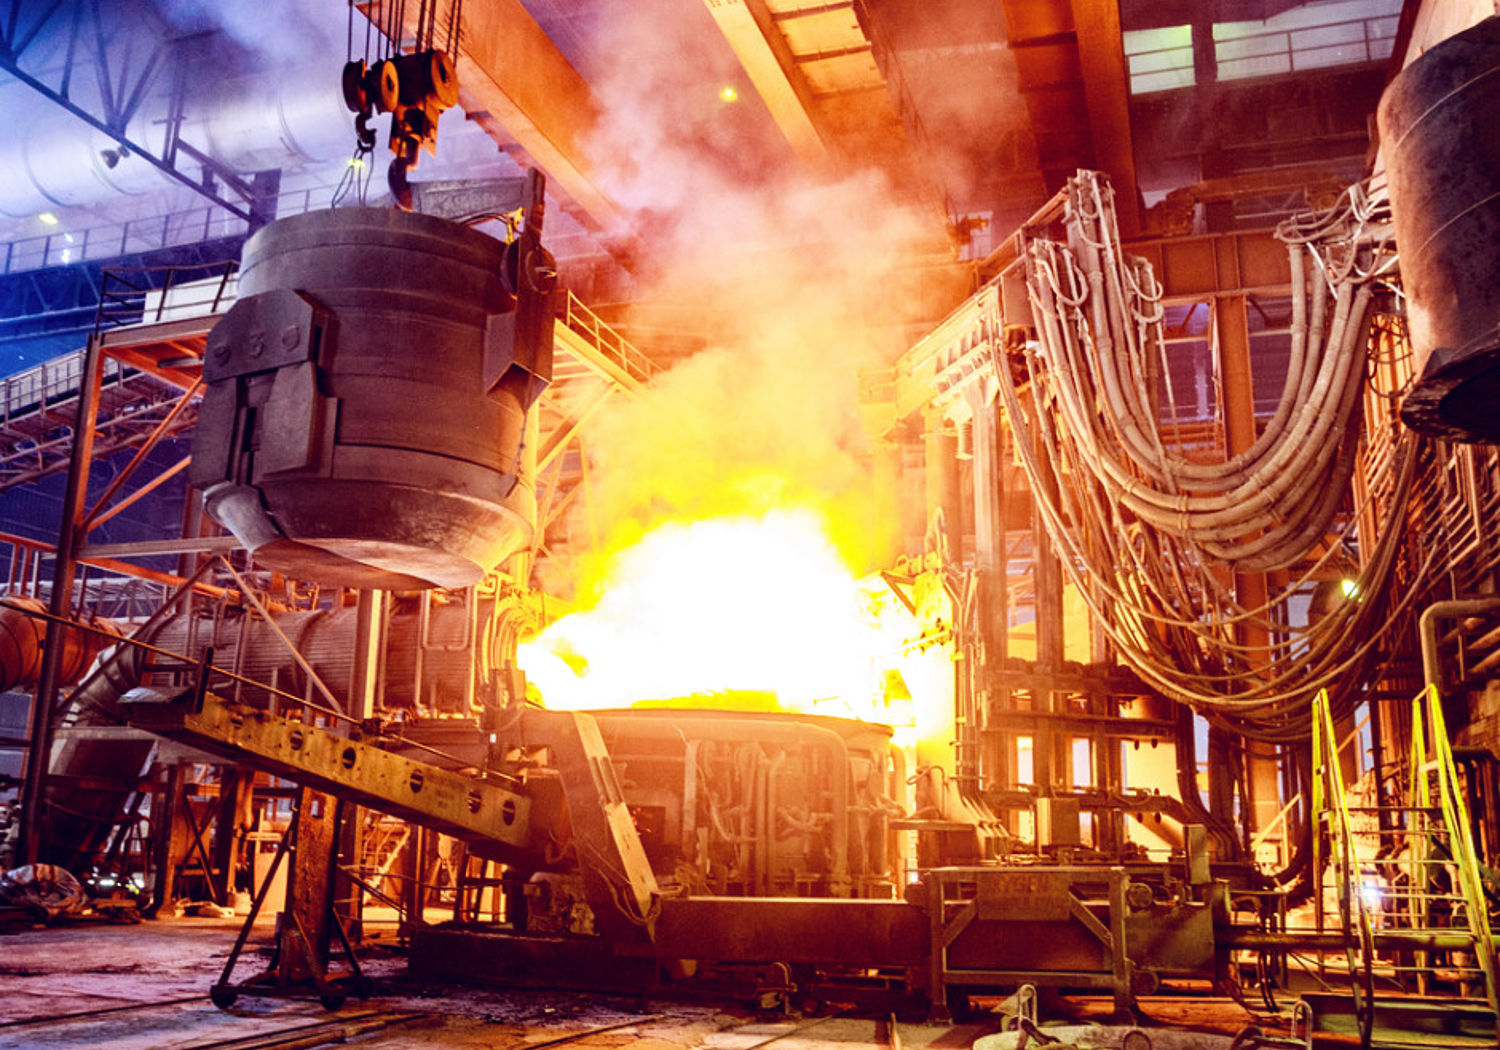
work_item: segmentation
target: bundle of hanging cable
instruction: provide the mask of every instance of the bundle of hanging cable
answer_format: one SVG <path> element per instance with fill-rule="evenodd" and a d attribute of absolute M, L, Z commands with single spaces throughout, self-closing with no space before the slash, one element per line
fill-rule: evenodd
<path fill-rule="evenodd" d="M 1023 262 L 1036 336 L 1024 346 L 1019 370 L 994 361 L 1000 391 L 1039 513 L 1067 571 L 1126 663 L 1162 693 L 1188 703 L 1215 723 L 1254 738 L 1285 743 L 1306 737 L 1311 693 L 1327 687 L 1339 712 L 1350 710 L 1364 692 L 1381 637 L 1420 588 L 1410 587 L 1394 606 L 1387 601 L 1421 445 L 1409 435 L 1400 440 L 1385 472 L 1361 494 L 1363 504 L 1345 516 L 1361 429 L 1361 389 L 1366 370 L 1367 321 L 1372 295 L 1394 268 L 1388 208 L 1357 185 L 1331 211 L 1282 223 L 1277 235 L 1288 245 L 1291 281 L 1291 347 L 1286 379 L 1274 412 L 1251 447 L 1216 464 L 1189 459 L 1162 440 L 1162 425 L 1178 418 L 1166 357 L 1161 289 L 1147 264 L 1121 251 L 1110 189 L 1095 172 L 1080 172 L 1069 184 L 1061 240 L 1029 240 Z M 1382 519 L 1349 598 L 1308 627 L 1293 627 L 1286 601 L 1334 566 L 1362 513 Z M 1327 550 L 1261 607 L 1244 608 L 1227 583 L 1231 573 L 1263 573 L 1300 564 L 1320 542 Z M 1016 372 L 1030 395 L 1024 412 Z M 1248 644 L 1256 629 L 1273 641 Z"/>

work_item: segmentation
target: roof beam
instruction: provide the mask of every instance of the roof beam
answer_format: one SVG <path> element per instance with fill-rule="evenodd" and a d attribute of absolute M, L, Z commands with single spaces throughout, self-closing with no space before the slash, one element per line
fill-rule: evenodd
<path fill-rule="evenodd" d="M 1130 123 L 1129 94 L 1129 71 L 1124 53 L 1119 4 L 1087 0 L 1071 0 L 1072 13 L 1097 168 L 1107 173 L 1115 190 L 1116 208 L 1121 237 L 1128 238 L 1140 235 L 1140 205 Z"/>
<path fill-rule="evenodd" d="M 621 215 L 618 206 L 597 183 L 583 147 L 601 117 L 591 89 L 518 0 L 464 0 L 459 50 L 456 64 L 463 107 L 472 115 L 488 115 L 518 143 L 554 184 L 606 230 L 617 225 Z M 404 31 L 415 36 L 418 5 L 412 4 Z M 378 3 L 364 8 L 372 21 L 380 18 Z"/>
<path fill-rule="evenodd" d="M 801 161 L 816 168 L 828 160 L 827 148 L 811 116 L 814 101 L 811 91 L 797 66 L 798 60 L 764 0 L 705 0 L 706 5 L 780 129 Z"/>

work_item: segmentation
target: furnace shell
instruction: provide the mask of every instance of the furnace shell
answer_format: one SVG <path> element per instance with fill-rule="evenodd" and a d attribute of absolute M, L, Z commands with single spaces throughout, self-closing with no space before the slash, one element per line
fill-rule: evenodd
<path fill-rule="evenodd" d="M 1500 389 L 1500 163 L 1500 17 L 1492 17 L 1428 50 L 1393 80 L 1382 99 L 1378 115 L 1412 343 L 1420 370 L 1417 384 L 1404 401 L 1401 416 L 1411 428 L 1452 441 L 1500 441 L 1500 414 L 1495 411 Z"/>
<path fill-rule="evenodd" d="M 240 299 L 210 333 L 204 363 L 206 391 L 194 442 L 190 480 L 204 491 L 207 512 L 253 550 L 258 564 L 303 580 L 333 585 L 396 589 L 468 586 L 532 538 L 535 512 L 530 450 L 523 441 L 527 411 L 550 377 L 550 313 L 545 347 L 517 345 L 514 299 L 502 274 L 507 245 L 450 221 L 390 209 L 349 208 L 298 215 L 270 224 L 247 241 L 239 283 Z"/>

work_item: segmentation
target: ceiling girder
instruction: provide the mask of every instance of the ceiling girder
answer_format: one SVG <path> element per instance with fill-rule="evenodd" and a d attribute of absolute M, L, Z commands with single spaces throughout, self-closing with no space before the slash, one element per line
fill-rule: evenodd
<path fill-rule="evenodd" d="M 798 60 L 783 33 L 776 26 L 775 17 L 763 0 L 704 0 L 709 10 L 777 124 L 802 162 L 816 169 L 828 160 L 827 148 L 813 120 L 814 98 L 805 78 L 798 68 Z"/>
<path fill-rule="evenodd" d="M 596 182 L 585 147 L 599 120 L 599 108 L 588 85 L 518 0 L 464 0 L 457 69 L 462 107 L 488 131 L 497 123 L 546 174 L 550 180 L 605 231 L 618 226 L 621 216 L 618 206 Z M 415 35 L 420 4 L 410 5 L 405 32 Z M 379 25 L 379 4 L 365 6 L 366 16 Z"/>

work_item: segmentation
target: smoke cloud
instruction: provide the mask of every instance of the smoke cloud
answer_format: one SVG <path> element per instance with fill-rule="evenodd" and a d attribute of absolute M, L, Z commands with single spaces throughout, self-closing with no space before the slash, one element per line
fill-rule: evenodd
<path fill-rule="evenodd" d="M 631 235 L 651 263 L 640 299 L 689 309 L 710 345 L 670 370 L 642 398 L 615 401 L 586 433 L 593 476 L 593 513 L 606 550 L 620 549 L 660 522 L 807 507 L 822 513 L 842 551 L 858 569 L 885 554 L 889 518 L 872 495 L 869 441 L 861 424 L 856 382 L 859 370 L 889 361 L 903 346 L 899 326 L 906 309 L 893 278 L 925 233 L 931 245 L 932 219 L 919 213 L 873 168 L 837 178 L 813 176 L 796 163 L 700 0 L 651 0 L 606 14 L 600 53 L 617 57 L 612 69 L 590 70 L 604 113 L 591 148 L 598 176 L 631 217 Z M 726 104 L 717 93 L 724 84 L 735 88 L 740 100 Z"/>
<path fill-rule="evenodd" d="M 345 55 L 349 31 L 347 6 L 340 4 L 309 4 L 301 0 L 159 0 L 162 13 L 181 33 L 220 31 L 259 58 L 264 68 L 291 68 L 322 61 L 328 68 L 330 79 L 335 77 Z M 353 27 L 359 44 L 363 44 L 365 19 L 356 14 Z"/>

